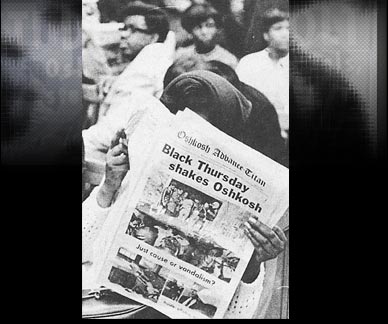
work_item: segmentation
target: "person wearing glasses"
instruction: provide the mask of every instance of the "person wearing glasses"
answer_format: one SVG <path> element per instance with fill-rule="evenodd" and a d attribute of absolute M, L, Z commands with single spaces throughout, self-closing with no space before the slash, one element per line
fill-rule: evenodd
<path fill-rule="evenodd" d="M 120 46 L 120 53 L 121 61 L 124 67 L 123 70 L 119 76 L 107 79 L 105 83 L 101 86 L 102 92 L 101 91 L 102 102 L 99 113 L 99 119 L 107 115 L 109 110 L 117 104 L 125 103 L 133 93 L 142 93 L 149 94 L 158 98 L 163 90 L 163 80 L 165 72 L 173 62 L 175 50 L 175 37 L 174 33 L 170 31 L 167 14 L 163 10 L 158 7 L 144 3 L 140 1 L 135 1 L 124 8 L 120 19 L 122 23 L 120 30 L 121 35 Z"/>
<path fill-rule="evenodd" d="M 217 10 L 208 4 L 194 4 L 186 10 L 182 18 L 182 25 L 192 36 L 194 44 L 187 47 L 182 47 L 177 50 L 176 56 L 176 60 L 192 56 L 197 56 L 206 62 L 216 60 L 228 65 L 235 69 L 238 62 L 237 58 L 231 53 L 218 44 L 221 21 L 221 17 Z"/>
<path fill-rule="evenodd" d="M 121 29 L 121 40 L 120 45 L 122 57 L 124 62 L 131 62 L 140 52 L 145 46 L 155 43 L 165 41 L 169 30 L 169 24 L 166 13 L 157 7 L 136 1 L 135 3 L 128 5 L 122 16 L 123 25 Z"/>

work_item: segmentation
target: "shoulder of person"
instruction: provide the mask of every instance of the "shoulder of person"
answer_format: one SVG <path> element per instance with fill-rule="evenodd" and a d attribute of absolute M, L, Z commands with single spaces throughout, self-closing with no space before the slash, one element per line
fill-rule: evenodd
<path fill-rule="evenodd" d="M 246 56 L 242 57 L 239 64 L 247 64 L 245 65 L 251 64 L 255 62 L 256 62 L 262 58 L 266 55 L 268 55 L 266 51 L 265 50 L 261 50 L 263 51 L 260 51 L 248 54 Z"/>
<path fill-rule="evenodd" d="M 176 56 L 189 55 L 193 54 L 195 51 L 194 52 L 194 48 L 195 50 L 194 45 L 190 45 L 185 47 L 180 47 L 176 49 Z"/>
<path fill-rule="evenodd" d="M 275 109 L 269 99 L 259 90 L 250 85 L 245 83 L 241 80 L 241 92 L 246 96 L 248 100 L 260 103 L 260 107 L 265 107 L 269 106 L 270 107 L 275 111 Z"/>
<path fill-rule="evenodd" d="M 233 54 L 226 49 L 218 45 L 215 52 L 216 57 L 218 57 L 217 61 L 218 60 L 230 66 L 234 69 L 237 67 L 238 62 L 238 58 Z"/>
<path fill-rule="evenodd" d="M 286 55 L 286 56 L 280 59 L 280 61 L 282 64 L 284 66 L 288 68 L 289 68 L 289 54 Z"/>
<path fill-rule="evenodd" d="M 237 57 L 232 53 L 220 45 L 217 45 L 217 51 L 223 55 L 233 60 L 238 61 Z"/>

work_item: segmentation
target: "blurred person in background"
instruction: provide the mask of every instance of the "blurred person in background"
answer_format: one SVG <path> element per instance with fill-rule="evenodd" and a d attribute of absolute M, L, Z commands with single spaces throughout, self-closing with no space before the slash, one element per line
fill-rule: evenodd
<path fill-rule="evenodd" d="M 182 25 L 182 16 L 185 11 L 192 5 L 192 0 L 160 0 L 160 6 L 166 11 L 170 25 L 170 29 L 175 33 L 176 37 L 176 48 L 189 46 L 192 42 L 192 38 L 191 34 L 184 29 Z"/>
<path fill-rule="evenodd" d="M 113 23 L 103 24 L 97 23 L 92 25 L 88 24 L 83 24 L 82 33 L 83 40 L 82 55 L 82 66 L 84 75 L 88 78 L 93 80 L 96 85 L 107 77 L 116 76 L 122 72 L 123 68 L 120 56 L 120 33 L 119 29 L 120 25 L 117 23 Z"/>
<path fill-rule="evenodd" d="M 239 59 L 247 53 L 244 52 L 245 46 L 245 37 L 247 29 L 244 20 L 244 4 L 245 0 L 225 0 L 221 1 L 217 0 L 208 0 L 209 3 L 219 12 L 222 17 L 222 29 L 220 29 L 218 37 L 220 45 L 229 51 L 233 54 Z"/>
<path fill-rule="evenodd" d="M 101 14 L 98 7 L 99 0 L 82 0 L 82 49 L 83 71 L 86 77 L 93 79 L 96 83 L 100 82 L 103 77 L 114 75 L 118 75 L 123 69 L 120 65 L 120 39 L 119 24 L 115 22 L 101 23 Z"/>
<path fill-rule="evenodd" d="M 263 35 L 264 39 L 267 43 L 267 47 L 263 50 L 255 53 L 249 54 L 241 59 L 236 70 L 240 80 L 265 94 L 274 106 L 278 114 L 283 137 L 288 139 L 289 123 L 289 28 L 289 16 L 288 11 L 281 10 L 277 8 L 273 8 L 266 10 L 262 17 L 263 25 Z"/>
<path fill-rule="evenodd" d="M 171 31 L 169 34 L 169 23 L 166 13 L 160 8 L 137 1 L 127 6 L 122 12 L 123 22 L 120 46 L 121 56 L 122 61 L 125 65 L 125 69 L 118 77 L 114 77 L 106 80 L 102 86 L 102 103 L 99 113 L 100 117 L 105 116 L 110 108 L 116 104 L 120 104 L 126 101 L 133 93 L 138 92 L 150 94 L 159 97 L 163 89 L 163 78 L 166 71 L 172 63 L 175 49 L 175 36 Z"/>
<path fill-rule="evenodd" d="M 87 120 L 84 124 L 84 128 L 96 123 L 98 118 L 101 95 L 103 91 L 103 86 L 107 80 L 112 80 L 122 72 L 123 68 L 123 64 L 121 59 L 120 46 L 120 37 L 119 24 L 114 22 L 108 23 L 103 23 L 96 22 L 92 23 L 83 23 L 82 28 L 82 68 L 83 76 L 82 83 L 84 108 L 87 116 Z"/>
<path fill-rule="evenodd" d="M 194 4 L 186 10 L 182 18 L 182 25 L 192 36 L 193 40 L 193 44 L 187 47 L 183 47 L 178 49 L 176 54 L 176 58 L 196 55 L 205 61 L 218 60 L 234 68 L 236 68 L 238 61 L 235 55 L 234 55 L 220 45 L 218 36 L 221 28 L 222 18 L 218 11 L 208 4 Z"/>
<path fill-rule="evenodd" d="M 205 62 L 196 56 L 192 56 L 187 59 L 182 57 L 174 63 L 167 71 L 164 78 L 164 89 L 177 77 L 186 72 L 201 70 L 207 70 L 219 75 L 227 80 L 229 85 L 241 92 L 243 98 L 241 108 L 244 121 L 243 136 L 239 139 L 249 146 L 281 164 L 288 167 L 288 153 L 287 148 L 281 135 L 280 127 L 277 114 L 275 109 L 268 99 L 259 91 L 248 85 L 241 82 L 233 69 L 225 64 L 215 61 Z M 143 96 L 139 94 L 131 96 L 131 101 L 127 101 L 118 106 L 99 123 L 83 131 L 83 138 L 86 150 L 87 158 L 102 156 L 106 153 L 109 147 L 110 138 L 114 135 L 116 129 L 125 127 L 136 109 L 140 107 L 138 103 L 155 106 L 155 101 L 150 100 L 149 96 Z M 239 124 L 236 118 L 235 123 Z"/>
<path fill-rule="evenodd" d="M 244 54 L 244 42 L 247 29 L 244 23 L 243 17 L 244 13 L 244 0 L 229 0 L 229 10 L 228 14 L 224 18 L 224 23 L 225 43 L 225 47 L 240 59 Z"/>
<path fill-rule="evenodd" d="M 169 29 L 169 25 L 166 14 L 156 6 L 148 5 L 140 1 L 136 1 L 128 5 L 124 10 L 122 14 L 124 25 L 121 30 L 121 42 L 120 46 L 123 58 L 124 61 L 129 63 L 136 57 L 145 46 L 159 42 L 164 42 L 167 36 Z"/>

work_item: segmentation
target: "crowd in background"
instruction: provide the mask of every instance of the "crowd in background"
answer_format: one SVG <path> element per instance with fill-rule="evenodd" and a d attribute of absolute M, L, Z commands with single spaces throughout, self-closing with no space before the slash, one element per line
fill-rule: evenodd
<path fill-rule="evenodd" d="M 121 190 L 122 181 L 129 170 L 130 154 L 137 154 L 128 150 L 128 135 L 136 124 L 137 117 L 152 109 L 164 116 L 162 112 L 175 114 L 187 107 L 224 133 L 260 152 L 275 161 L 288 167 L 289 45 L 289 25 L 288 2 L 283 0 L 244 1 L 238 0 L 213 1 L 207 0 L 112 1 L 83 0 L 83 97 L 85 116 L 82 134 L 83 144 L 83 264 L 93 264 L 96 242 L 109 228 L 111 216 L 110 208 L 125 190 Z M 255 249 L 239 285 L 239 291 L 232 302 L 235 307 L 227 311 L 226 318 L 242 317 L 235 312 L 236 306 L 245 310 L 244 316 L 251 317 L 262 309 L 259 301 L 264 273 L 262 269 L 263 262 L 276 258 L 285 248 L 287 238 L 280 227 L 269 228 L 258 220 L 251 218 L 244 225 L 244 230 Z M 175 216 L 176 202 L 165 206 L 167 211 L 173 207 L 171 216 Z"/>
<path fill-rule="evenodd" d="M 288 58 L 289 34 L 288 1 L 264 1 L 260 4 L 247 0 L 135 0 L 83 0 L 83 92 L 85 116 L 83 137 L 85 146 L 89 146 L 88 135 L 103 127 L 101 121 L 111 114 L 124 120 L 134 104 L 132 99 L 138 95 L 149 95 L 161 100 L 172 112 L 179 109 L 180 94 L 186 91 L 181 84 L 190 79 L 189 75 L 180 84 L 174 83 L 180 75 L 204 70 L 218 75 L 228 82 L 228 86 L 208 73 L 200 75 L 201 85 L 207 91 L 197 92 L 195 100 L 189 99 L 184 104 L 198 113 L 193 107 L 219 105 L 212 110 L 218 114 L 213 120 L 222 120 L 222 115 L 227 115 L 237 109 L 240 116 L 230 128 L 240 129 L 240 134 L 229 134 L 283 165 L 288 166 L 288 106 L 289 76 Z M 237 98 L 238 104 L 231 104 L 230 92 Z M 224 128 L 209 120 L 214 125 L 225 132 Z M 229 88 L 228 95 L 222 92 L 225 87 Z M 193 87 L 193 78 L 189 87 Z"/>

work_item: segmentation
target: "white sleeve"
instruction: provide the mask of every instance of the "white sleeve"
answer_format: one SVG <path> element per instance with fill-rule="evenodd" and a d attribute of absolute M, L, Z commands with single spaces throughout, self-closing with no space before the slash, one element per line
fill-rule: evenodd
<path fill-rule="evenodd" d="M 147 111 L 158 109 L 168 111 L 166 107 L 156 98 L 150 95 L 138 93 L 120 97 L 121 101 L 111 107 L 107 115 L 102 117 L 96 124 L 81 132 L 85 149 L 85 160 L 88 161 L 98 160 L 105 164 L 105 155 L 109 148 L 112 139 L 118 130 L 125 129 L 127 134 L 127 138 L 129 139 L 130 135 L 135 129 L 137 124 Z"/>
<path fill-rule="evenodd" d="M 114 83 L 105 100 L 108 105 L 113 105 L 116 101 L 115 97 L 119 94 L 124 96 L 129 94 L 138 93 L 148 94 L 158 98 L 161 96 L 163 89 L 163 78 L 169 67 L 172 65 L 175 53 L 175 45 L 176 45 L 174 32 L 170 31 L 164 43 L 155 43 L 145 46 L 136 57 L 118 77 Z"/>
<path fill-rule="evenodd" d="M 241 82 L 247 83 L 247 81 L 249 78 L 249 76 L 252 72 L 252 68 L 249 63 L 249 60 L 246 58 L 248 57 L 243 57 L 238 64 L 236 68 L 236 72 Z"/>
<path fill-rule="evenodd" d="M 241 281 L 235 293 L 226 313 L 224 317 L 226 319 L 244 319 L 252 319 L 257 311 L 259 304 L 260 298 L 263 290 L 263 286 L 265 274 L 265 268 L 263 262 L 260 266 L 260 272 L 258 276 L 255 281 L 249 284 L 245 283 Z"/>
<path fill-rule="evenodd" d="M 125 128 L 127 123 L 127 119 L 121 107 L 116 107 L 115 111 L 109 116 L 107 116 L 98 121 L 98 123 L 82 131 L 82 135 L 85 151 L 85 161 L 94 160 L 98 160 L 105 163 L 105 155 L 108 150 L 110 146 L 111 141 L 118 130 Z M 127 110 L 130 110 L 130 107 L 126 106 Z"/>
<path fill-rule="evenodd" d="M 230 58 L 229 60 L 230 62 L 229 64 L 235 71 L 237 67 L 239 62 L 238 58 L 232 54 L 230 54 Z"/>
<path fill-rule="evenodd" d="M 97 200 L 97 194 L 100 188 L 100 185 L 93 190 L 88 198 L 83 202 L 82 207 L 82 262 L 93 262 L 93 248 L 95 241 L 99 234 L 109 214 L 110 208 L 103 208 L 98 205 Z"/>

